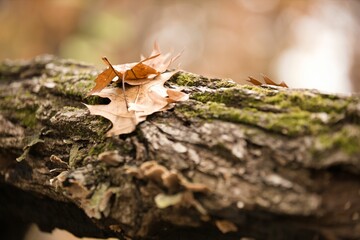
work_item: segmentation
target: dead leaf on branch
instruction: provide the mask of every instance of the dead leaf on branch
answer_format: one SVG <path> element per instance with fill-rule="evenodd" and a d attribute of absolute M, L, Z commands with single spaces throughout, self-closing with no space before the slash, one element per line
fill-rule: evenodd
<path fill-rule="evenodd" d="M 172 77 L 175 72 L 165 72 L 170 64 L 181 54 L 171 58 L 171 53 L 162 54 L 156 42 L 155 42 L 153 50 L 148 58 L 142 57 L 139 62 L 116 65 L 112 65 L 105 56 L 103 59 L 108 66 L 108 68 L 101 72 L 96 79 L 96 85 L 87 95 L 96 95 L 105 98 L 109 98 L 111 102 L 107 105 L 86 105 L 92 115 L 100 115 L 108 119 L 113 123 L 113 127 L 108 131 L 107 136 L 130 133 L 134 130 L 137 124 L 145 120 L 147 116 L 155 112 L 165 110 L 169 108 L 169 103 L 188 100 L 188 95 L 178 90 L 164 88 L 164 83 Z M 105 88 L 113 81 L 121 81 L 123 88 Z M 125 84 L 129 85 L 125 89 Z"/>
<path fill-rule="evenodd" d="M 150 56 L 156 56 L 158 57 L 148 58 L 147 57 L 147 61 L 142 55 L 141 59 L 142 61 L 146 60 L 146 65 L 147 65 L 155 69 L 159 72 L 163 72 L 167 70 L 167 69 L 173 61 L 174 62 L 181 54 L 181 52 L 174 57 L 170 58 L 171 54 L 172 53 L 162 54 L 158 45 L 156 41 L 154 44 L 154 48 Z"/>
<path fill-rule="evenodd" d="M 265 83 L 269 85 L 278 86 L 286 88 L 288 88 L 288 85 L 284 82 L 283 81 L 279 84 L 276 83 L 268 77 L 266 75 L 262 75 L 263 78 Z M 256 86 L 260 86 L 264 84 L 263 83 L 254 78 L 250 76 L 249 76 L 247 81 L 251 83 Z"/>
<path fill-rule="evenodd" d="M 96 79 L 96 84 L 94 88 L 87 94 L 90 95 L 94 93 L 99 92 L 112 82 L 116 77 L 120 78 L 115 81 L 122 81 L 124 87 L 124 83 L 128 83 L 130 85 L 140 85 L 152 80 L 157 76 L 167 70 L 170 64 L 178 58 L 180 54 L 179 54 L 172 58 L 170 58 L 171 53 L 162 54 L 159 48 L 157 43 L 155 42 L 153 51 L 148 58 L 141 57 L 141 61 L 132 63 L 128 63 L 119 65 L 113 65 L 108 61 L 106 57 L 103 57 L 103 61 L 108 65 L 108 68 L 103 71 Z"/>
<path fill-rule="evenodd" d="M 99 115 L 104 117 L 108 119 L 113 123 L 113 127 L 107 134 L 108 136 L 124 133 L 129 133 L 133 131 L 136 124 L 135 115 L 133 111 L 128 111 L 125 102 L 121 89 L 117 88 L 106 88 L 99 93 L 95 93 L 92 95 L 97 95 L 104 98 L 108 98 L 112 101 L 107 105 L 87 105 L 85 104 L 88 108 L 91 114 L 95 115 Z"/>
<path fill-rule="evenodd" d="M 129 105 L 129 109 L 125 101 L 123 89 L 119 88 L 105 88 L 100 92 L 91 94 L 105 98 L 109 98 L 111 102 L 106 105 L 86 105 L 88 108 L 91 114 L 103 116 L 108 119 L 113 123 L 113 127 L 108 131 L 107 136 L 123 134 L 129 133 L 135 130 L 137 124 L 145 120 L 147 116 L 155 112 L 166 110 L 168 106 L 169 102 L 183 101 L 188 99 L 188 95 L 179 91 L 172 89 L 166 89 L 163 84 L 172 77 L 177 71 L 172 72 L 168 72 L 160 74 L 152 80 L 144 84 L 133 86 L 128 86 L 125 92 Z"/>

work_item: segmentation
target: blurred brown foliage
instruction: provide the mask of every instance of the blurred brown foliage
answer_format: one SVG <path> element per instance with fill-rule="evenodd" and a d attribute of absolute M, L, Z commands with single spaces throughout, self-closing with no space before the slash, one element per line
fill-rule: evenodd
<path fill-rule="evenodd" d="M 231 78 L 239 82 L 244 82 L 248 75 L 257 76 L 261 73 L 271 76 L 276 82 L 285 81 L 292 87 L 306 87 L 339 92 L 360 91 L 360 46 L 356 42 L 360 35 L 360 2 L 355 0 L 235 0 L 227 1 L 205 0 L 150 0 L 146 1 L 116 0 L 95 1 L 91 0 L 0 0 L 0 59 L 9 58 L 30 58 L 36 55 L 47 53 L 85 61 L 103 67 L 101 58 L 104 54 L 116 64 L 132 62 L 139 57 L 140 53 L 149 53 L 153 42 L 157 40 L 163 50 L 185 51 L 180 60 L 181 68 L 206 75 Z"/>

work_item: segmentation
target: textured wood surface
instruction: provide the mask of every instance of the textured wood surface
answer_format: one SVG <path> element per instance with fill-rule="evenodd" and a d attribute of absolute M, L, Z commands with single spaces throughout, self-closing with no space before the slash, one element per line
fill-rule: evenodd
<path fill-rule="evenodd" d="M 43 230 L 50 231 L 55 227 L 64 228 L 79 236 L 132 238 L 139 239 L 253 239 L 360 239 L 360 96 L 344 96 L 320 93 L 313 90 L 285 89 L 276 87 L 239 85 L 225 79 L 212 79 L 181 71 L 169 81 L 168 87 L 181 85 L 190 96 L 190 100 L 177 104 L 170 110 L 152 115 L 132 133 L 118 137 L 106 138 L 105 133 L 111 126 L 110 121 L 98 116 L 91 116 L 83 104 L 107 104 L 106 99 L 85 96 L 93 85 L 98 71 L 90 65 L 48 56 L 42 56 L 26 62 L 8 61 L 0 63 L 0 224 L 5 218 L 18 219 L 19 227 L 35 221 Z"/>

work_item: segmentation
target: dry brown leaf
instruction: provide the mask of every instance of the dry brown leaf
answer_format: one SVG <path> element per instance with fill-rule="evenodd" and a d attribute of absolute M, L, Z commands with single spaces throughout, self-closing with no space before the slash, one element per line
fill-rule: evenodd
<path fill-rule="evenodd" d="M 150 56 L 154 56 L 159 55 L 158 57 L 145 60 L 141 60 L 146 62 L 145 64 L 155 69 L 159 72 L 163 72 L 166 71 L 170 64 L 176 60 L 181 54 L 181 52 L 174 57 L 170 58 L 171 54 L 172 53 L 162 54 L 158 45 L 155 41 L 153 50 Z"/>
<path fill-rule="evenodd" d="M 95 81 L 96 81 L 96 85 L 95 86 L 88 94 L 88 96 L 96 92 L 99 92 L 107 86 L 116 76 L 115 72 L 110 68 L 108 66 L 108 68 L 99 74 Z"/>
<path fill-rule="evenodd" d="M 100 115 L 108 119 L 113 123 L 113 127 L 108 131 L 107 136 L 124 133 L 128 133 L 132 132 L 135 128 L 136 124 L 136 119 L 134 111 L 128 111 L 125 102 L 122 89 L 116 88 L 105 88 L 99 93 L 95 93 L 92 95 L 97 95 L 104 98 L 108 98 L 112 101 L 107 105 L 87 105 L 85 104 L 88 108 L 91 114 L 96 115 Z M 132 89 L 129 89 L 126 91 L 131 92 Z"/>
<path fill-rule="evenodd" d="M 110 120 L 114 124 L 107 134 L 109 136 L 129 133 L 133 131 L 137 124 L 145 120 L 147 116 L 155 112 L 169 109 L 169 103 L 180 101 L 184 101 L 188 99 L 188 95 L 177 90 L 164 88 L 164 83 L 176 72 L 165 72 L 167 68 L 178 56 L 170 58 L 171 53 L 165 54 L 161 54 L 160 49 L 155 41 L 153 50 L 151 54 L 148 58 L 141 57 L 141 61 L 139 62 L 117 65 L 113 65 L 104 57 L 103 59 L 108 66 L 108 68 L 98 75 L 96 81 L 96 86 L 92 89 L 88 95 L 96 95 L 105 98 L 109 98 L 111 102 L 107 105 L 86 105 L 92 115 L 100 115 Z M 109 83 L 116 80 L 122 82 L 122 88 L 105 88 Z M 125 84 L 131 85 L 125 88 Z"/>
<path fill-rule="evenodd" d="M 163 110 L 168 104 L 168 97 L 167 90 L 164 86 L 164 83 L 172 77 L 177 71 L 167 72 L 162 74 L 158 76 L 152 81 L 142 85 L 137 86 L 138 90 L 138 93 L 136 97 L 133 101 L 129 101 L 129 111 L 131 110 L 135 111 L 138 118 L 144 117 L 153 113 L 159 111 Z"/>
<path fill-rule="evenodd" d="M 164 88 L 164 84 L 175 72 L 167 72 L 159 75 L 151 81 L 141 85 L 129 87 L 126 90 L 125 94 L 129 105 L 128 109 L 124 97 L 124 93 L 122 89 L 118 88 L 104 88 L 101 92 L 92 94 L 105 98 L 108 98 L 112 101 L 106 105 L 86 105 L 90 111 L 91 114 L 96 115 L 100 115 L 108 119 L 113 123 L 113 126 L 106 135 L 109 136 L 129 133 L 134 130 L 137 124 L 145 120 L 147 115 L 149 115 L 155 112 L 165 110 L 168 104 L 170 97 L 169 99 L 168 89 Z M 188 98 L 187 94 L 175 94 L 175 90 L 171 90 L 171 96 L 175 95 L 182 96 L 176 98 L 177 101 L 186 99 Z M 175 101 L 173 96 L 173 101 Z"/>
<path fill-rule="evenodd" d="M 250 76 L 249 76 L 247 80 L 249 82 L 256 86 L 260 86 L 263 84 L 261 82 Z"/>
<path fill-rule="evenodd" d="M 283 81 L 279 84 L 275 83 L 275 82 L 265 75 L 262 75 L 263 78 L 265 83 L 269 85 L 284 87 L 284 88 L 288 88 L 288 85 L 284 82 Z M 259 86 L 263 85 L 263 83 L 250 76 L 249 76 L 247 81 L 253 84 L 254 85 Z"/>
<path fill-rule="evenodd" d="M 180 91 L 172 89 L 167 89 L 168 98 L 168 102 L 171 103 L 177 102 L 180 101 L 185 101 L 189 99 L 189 95 Z"/>
<path fill-rule="evenodd" d="M 103 89 L 109 84 L 117 77 L 120 78 L 116 81 L 121 81 L 127 83 L 131 85 L 140 85 L 146 83 L 150 81 L 160 74 L 164 72 L 169 66 L 172 62 L 178 58 L 180 54 L 170 59 L 170 53 L 165 54 L 161 54 L 160 50 L 156 42 L 155 42 L 153 50 L 151 54 L 148 58 L 142 58 L 140 62 L 129 63 L 125 64 L 117 65 L 113 65 L 108 61 L 106 57 L 103 57 L 104 62 L 109 66 L 101 73 L 99 75 L 95 81 L 97 85 L 87 94 L 90 95 L 99 92 Z"/>
<path fill-rule="evenodd" d="M 275 82 L 265 75 L 262 75 L 263 78 L 266 84 L 277 86 L 279 86 L 283 87 L 288 88 L 287 84 L 284 82 L 283 81 L 279 84 L 275 83 Z"/>

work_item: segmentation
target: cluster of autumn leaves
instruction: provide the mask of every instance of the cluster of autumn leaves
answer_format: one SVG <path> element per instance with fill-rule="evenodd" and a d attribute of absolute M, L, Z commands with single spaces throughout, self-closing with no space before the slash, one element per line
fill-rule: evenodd
<path fill-rule="evenodd" d="M 108 66 L 104 71 L 100 73 L 96 79 L 96 85 L 88 94 L 110 99 L 110 103 L 106 105 L 86 105 L 91 114 L 102 116 L 110 120 L 113 124 L 112 128 L 107 132 L 107 136 L 117 135 L 129 133 L 135 130 L 137 124 L 145 120 L 147 116 L 155 112 L 162 111 L 168 109 L 170 103 L 187 100 L 189 96 L 178 89 L 170 89 L 164 87 L 164 83 L 172 77 L 178 71 L 166 72 L 169 66 L 179 55 L 172 57 L 170 53 L 162 54 L 157 44 L 155 42 L 154 49 L 148 58 L 142 57 L 139 62 L 130 63 L 118 65 L 112 65 L 104 56 L 103 60 Z M 121 83 L 121 87 L 106 87 L 112 82 L 117 82 Z"/>

